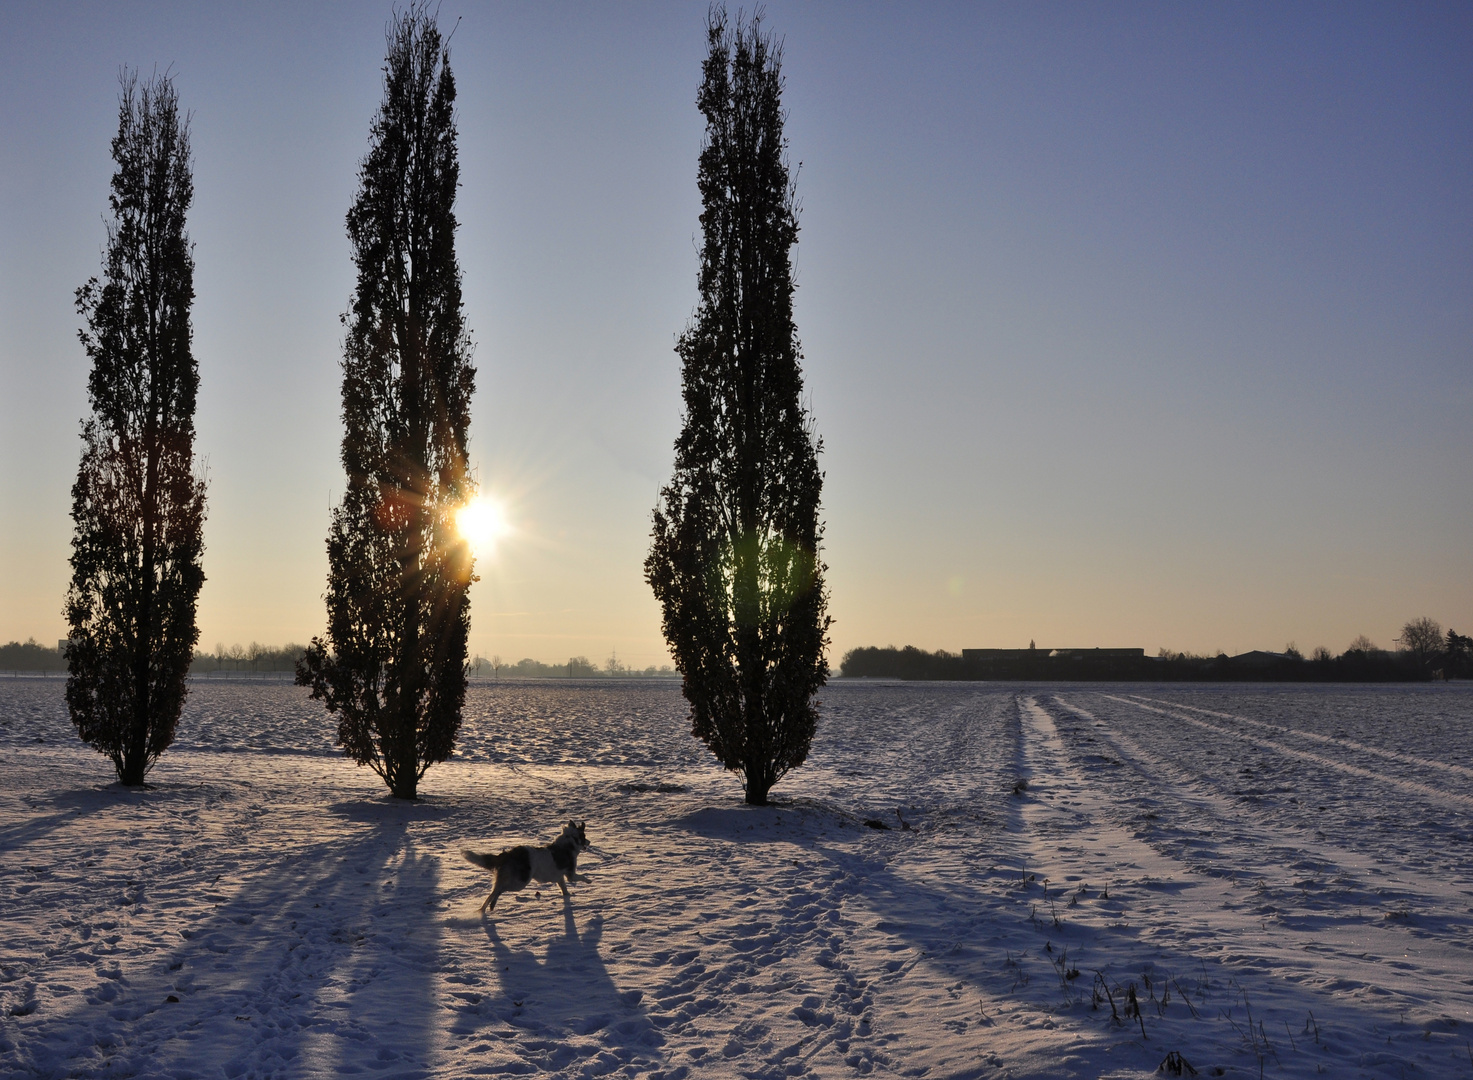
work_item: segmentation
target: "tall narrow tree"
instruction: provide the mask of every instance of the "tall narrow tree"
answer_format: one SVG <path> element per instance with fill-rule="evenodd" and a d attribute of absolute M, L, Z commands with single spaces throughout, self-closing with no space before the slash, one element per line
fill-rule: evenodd
<path fill-rule="evenodd" d="M 746 802 L 763 805 L 773 784 L 805 760 L 817 724 L 815 693 L 827 681 L 827 594 L 819 554 L 820 444 L 802 402 L 801 354 L 793 318 L 794 285 L 789 255 L 799 229 L 783 134 L 781 48 L 761 28 L 760 17 L 730 27 L 724 11 L 713 8 L 708 20 L 708 53 L 696 102 L 708 124 L 697 173 L 703 204 L 698 308 L 675 348 L 682 362 L 684 415 L 673 473 L 654 514 L 652 548 L 645 564 L 646 577 L 663 609 L 663 630 L 682 674 L 694 732 L 727 768 L 744 776 Z"/>
<path fill-rule="evenodd" d="M 103 274 L 76 290 L 76 304 L 85 324 L 79 335 L 92 364 L 88 387 L 92 416 L 83 424 L 83 452 L 73 495 L 72 577 L 64 611 L 69 625 L 67 704 L 80 737 L 110 758 L 123 785 L 138 785 L 170 743 L 186 696 L 186 676 L 198 635 L 195 604 L 201 587 L 205 482 L 195 471 L 193 442 L 198 373 L 191 349 L 192 255 L 184 224 L 193 193 L 187 118 L 180 120 L 176 91 L 167 75 L 140 84 L 136 75 L 124 74 L 112 154 L 115 161 Z"/>
<path fill-rule="evenodd" d="M 426 770 L 452 753 L 465 694 L 471 553 L 455 532 L 455 513 L 471 493 L 466 458 L 469 407 L 475 381 L 454 244 L 458 166 L 454 79 L 436 22 L 421 3 L 396 16 L 389 29 L 382 105 L 371 126 L 370 149 L 360 168 L 358 195 L 346 218 L 358 282 L 344 325 L 342 462 L 348 477 L 343 502 L 334 510 L 328 539 L 327 636 L 314 640 L 296 674 L 338 719 L 338 741 L 355 762 L 378 771 L 395 797 L 413 799 Z"/>

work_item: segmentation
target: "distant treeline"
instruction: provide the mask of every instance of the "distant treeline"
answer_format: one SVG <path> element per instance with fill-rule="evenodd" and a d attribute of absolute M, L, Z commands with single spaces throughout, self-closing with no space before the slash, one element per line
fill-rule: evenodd
<path fill-rule="evenodd" d="M 1387 651 L 1361 641 L 1337 656 L 1318 648 L 1308 659 L 1292 646 L 1281 653 L 1255 651 L 1230 657 L 1224 654 L 1212 656 L 1162 650 L 1157 656 L 1091 655 L 1091 650 L 1073 650 L 1056 654 L 1051 650 L 994 650 L 1005 655 L 968 656 L 943 650 L 929 652 L 913 647 L 861 647 L 843 656 L 841 677 L 916 680 L 1207 681 L 1358 682 L 1426 681 L 1434 679 L 1473 678 L 1473 639 L 1449 632 L 1450 645 L 1435 654 L 1409 648 Z"/>
<path fill-rule="evenodd" d="M 600 667 L 583 655 L 573 657 L 563 664 L 546 664 L 526 657 L 514 664 L 506 664 L 497 655 L 490 658 L 476 656 L 468 666 L 471 679 L 527 679 L 649 677 L 674 678 L 680 674 L 670 665 L 633 668 L 623 664 L 613 655 Z"/>
<path fill-rule="evenodd" d="M 559 664 L 547 664 L 528 658 L 507 665 L 498 657 L 476 657 L 468 664 L 470 677 L 477 680 L 551 678 L 677 677 L 678 673 L 670 665 L 633 668 L 620 662 L 614 654 L 600 666 L 581 655 Z M 190 670 L 190 675 L 203 677 L 234 674 L 294 673 L 297 662 L 305 655 L 305 647 L 294 642 L 276 648 L 253 642 L 247 646 L 218 644 L 212 652 L 196 651 Z M 27 673 L 66 673 L 67 665 L 62 649 L 43 646 L 32 638 L 23 643 L 13 641 L 0 647 L 0 672 Z"/>
<path fill-rule="evenodd" d="M 305 654 L 305 646 L 295 643 L 277 647 L 252 642 L 247 646 L 217 644 L 213 652 L 196 651 L 190 670 L 191 676 L 231 672 L 235 673 L 294 672 L 297 663 Z"/>
<path fill-rule="evenodd" d="M 612 655 L 601 667 L 580 654 L 563 663 L 547 664 L 526 657 L 514 664 L 505 664 L 498 655 L 490 658 L 477 656 L 467 663 L 471 679 L 576 678 L 631 677 L 673 677 L 676 672 L 669 666 L 638 669 L 628 667 Z M 253 642 L 250 646 L 217 646 L 214 654 L 197 654 L 191 674 L 205 674 L 220 671 L 257 672 L 294 671 L 296 663 L 306 653 L 303 646 L 293 643 L 278 648 L 263 646 Z"/>
<path fill-rule="evenodd" d="M 66 672 L 66 662 L 61 651 L 38 644 L 33 637 L 24 642 L 12 641 L 0 647 L 0 671 L 11 672 Z"/>
<path fill-rule="evenodd" d="M 1380 649 L 1362 636 L 1338 656 L 1321 647 L 1305 658 L 1291 643 L 1283 652 L 1255 651 L 1234 656 L 1194 654 L 1163 649 L 1153 658 L 1138 650 L 967 650 L 971 655 L 941 650 L 930 652 L 912 646 L 860 647 L 844 654 L 839 677 L 917 680 L 1222 681 L 1350 682 L 1426 681 L 1433 679 L 1473 678 L 1473 639 L 1449 630 L 1444 638 L 1429 619 L 1407 624 L 1397 650 Z M 581 654 L 563 663 L 549 664 L 526 658 L 510 665 L 497 657 L 476 656 L 467 666 L 473 680 L 648 677 L 677 678 L 680 674 L 670 665 L 631 668 L 612 656 L 600 666 Z M 218 644 L 213 652 L 196 652 L 189 674 L 202 677 L 236 674 L 292 673 L 306 648 L 293 642 L 276 648 L 252 642 L 249 646 Z M 45 647 L 32 639 L 0 645 L 0 673 L 64 674 L 68 668 L 62 649 Z"/>

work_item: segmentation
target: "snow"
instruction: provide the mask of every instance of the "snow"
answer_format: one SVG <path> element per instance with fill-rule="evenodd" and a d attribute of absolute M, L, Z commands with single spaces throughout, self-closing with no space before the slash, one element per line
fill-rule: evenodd
<path fill-rule="evenodd" d="M 1151 1077 L 1180 1058 L 1202 1076 L 1473 1077 L 1473 686 L 1319 687 L 836 683 L 823 692 L 822 724 L 809 763 L 778 785 L 771 808 L 742 807 L 739 787 L 689 735 L 677 686 L 642 680 L 473 686 L 459 753 L 426 775 L 419 804 L 402 805 L 332 748 L 333 724 L 298 688 L 276 682 L 197 681 L 175 742 L 141 792 L 115 786 L 108 761 L 77 742 L 66 718 L 60 680 L 0 680 L 0 1076 L 386 1077 L 499 1075 L 702 1077 Z M 593 845 L 567 904 L 555 888 L 506 895 L 492 919 L 476 913 L 491 884 L 458 850 L 551 840 L 568 818 L 585 819 Z"/>

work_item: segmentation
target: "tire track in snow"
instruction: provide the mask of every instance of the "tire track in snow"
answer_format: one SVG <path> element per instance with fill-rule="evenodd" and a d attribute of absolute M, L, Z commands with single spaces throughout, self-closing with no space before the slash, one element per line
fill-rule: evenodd
<path fill-rule="evenodd" d="M 1406 927 L 1386 922 L 1379 908 L 1390 900 L 1384 889 L 1393 882 L 1381 860 L 1388 854 L 1358 850 L 1316 834 L 1313 840 L 1250 808 L 1246 819 L 1206 783 L 1158 756 L 1109 724 L 1109 720 L 1054 695 L 1054 705 L 1095 725 L 1091 732 L 1111 746 L 1134 775 L 1172 791 L 1167 798 L 1207 816 L 1206 845 L 1219 859 L 1210 872 L 1223 879 L 1258 878 L 1247 891 L 1235 886 L 1221 897 L 1221 911 L 1234 911 L 1240 935 L 1217 925 L 1218 959 L 1235 967 L 1264 971 L 1343 1001 L 1356 1002 L 1396 992 L 1407 1005 L 1434 1014 L 1451 1012 L 1469 997 L 1464 941 L 1466 920 L 1452 913 L 1464 905 L 1464 894 L 1427 880 L 1422 873 L 1399 866 L 1413 882 L 1396 881 L 1394 903 L 1427 915 Z M 1408 969 L 1404 956 L 1409 947 L 1421 953 L 1416 983 L 1402 982 Z M 1164 837 L 1157 841 L 1136 839 L 1171 859 Z M 1369 906 L 1373 917 L 1346 919 L 1348 909 Z M 1394 935 L 1383 939 L 1367 938 L 1368 929 Z M 1183 797 L 1177 787 L 1190 787 L 1199 793 Z M 1130 784 L 1124 776 L 1112 783 Z"/>
<path fill-rule="evenodd" d="M 1432 800 L 1458 806 L 1465 809 L 1473 809 L 1473 797 L 1464 796 L 1414 781 L 1404 780 L 1307 751 L 1294 748 L 1271 739 L 1256 737 L 1213 724 L 1171 709 L 1158 708 L 1130 698 L 1104 694 L 1107 699 L 1194 725 L 1205 730 L 1239 739 L 1252 745 L 1316 764 L 1325 768 L 1396 787 Z"/>
<path fill-rule="evenodd" d="M 1278 869 L 1287 880 L 1300 874 L 1304 868 L 1295 864 L 1309 859 L 1321 865 L 1318 876 L 1329 876 L 1332 868 L 1348 883 L 1350 873 L 1367 873 L 1373 861 L 1360 852 L 1321 840 L 1310 848 L 1304 836 L 1264 814 L 1245 809 L 1217 791 L 1210 780 L 1204 780 L 1151 752 L 1130 736 L 1110 726 L 1105 719 L 1056 695 L 1053 702 L 1060 708 L 1096 725 L 1095 734 L 1111 746 L 1121 762 L 1144 781 L 1155 786 L 1170 785 L 1172 802 L 1190 808 L 1210 826 L 1195 838 L 1183 835 L 1178 842 L 1202 844 L 1201 835 L 1212 837 L 1211 850 L 1221 854 L 1220 836 L 1232 842 L 1253 847 L 1256 865 L 1261 871 L 1264 852 L 1279 849 L 1286 855 Z M 1258 871 L 1234 864 L 1234 876 L 1258 877 Z M 1324 848 L 1333 846 L 1342 858 L 1325 859 Z M 1235 816 L 1247 812 L 1251 819 L 1251 829 Z M 1182 794 L 1182 788 L 1192 789 L 1193 795 Z M 1208 872 L 1221 873 L 1221 867 L 1212 867 Z M 1268 836 L 1271 846 L 1265 847 L 1264 837 Z"/>
<path fill-rule="evenodd" d="M 1297 736 L 1327 744 L 1341 746 L 1420 767 L 1444 770 L 1473 780 L 1473 769 L 1453 763 L 1443 762 L 1371 746 L 1351 739 L 1302 730 L 1194 706 L 1135 695 L 1131 695 L 1132 699 L 1180 708 L 1220 718 L 1248 724 L 1285 735 Z"/>
<path fill-rule="evenodd" d="M 1204 760 L 1199 752 L 1217 744 L 1229 750 L 1242 736 L 1210 726 L 1203 730 L 1216 739 L 1189 740 L 1167 748 L 1148 734 L 1157 714 L 1143 708 L 1132 720 L 1145 719 L 1147 733 L 1141 742 L 1124 733 L 1106 709 L 1098 716 L 1056 695 L 1057 706 L 1096 725 L 1090 732 L 1114 745 L 1120 758 L 1145 780 L 1174 787 L 1173 796 L 1207 817 L 1206 826 L 1195 835 L 1145 814 L 1158 844 L 1200 845 L 1233 872 L 1279 888 L 1271 873 L 1276 872 L 1293 887 L 1280 898 L 1290 911 L 1323 910 L 1332 894 L 1344 908 L 1373 907 L 1401 919 L 1409 909 L 1427 912 L 1473 911 L 1473 883 L 1466 857 L 1467 816 L 1459 810 L 1450 815 L 1423 798 L 1373 799 L 1373 821 L 1365 820 L 1366 800 L 1351 794 L 1342 770 L 1321 769 L 1302 777 L 1294 757 L 1279 757 L 1272 770 L 1259 765 L 1257 781 L 1285 772 L 1267 791 L 1233 789 L 1242 779 L 1222 760 Z M 1267 757 L 1278 757 L 1259 743 L 1248 742 Z M 1196 793 L 1190 798 L 1175 793 L 1184 788 Z M 1439 940 L 1447 937 L 1442 929 L 1429 934 Z M 1431 927 L 1418 924 L 1414 937 Z M 1258 868 L 1275 870 L 1259 877 Z"/>
<path fill-rule="evenodd" d="M 1204 785 L 1187 771 L 1150 753 L 1130 736 L 1110 726 L 1106 720 L 1083 708 L 1055 695 L 1053 701 L 1059 708 L 1095 725 L 1094 735 L 1114 751 L 1118 761 L 1148 785 L 1156 789 L 1169 785 L 1173 802 L 1186 807 L 1212 825 L 1212 834 L 1232 822 L 1235 805 L 1208 785 Z M 1182 788 L 1192 789 L 1193 795 L 1182 794 Z"/>
<path fill-rule="evenodd" d="M 1030 696 L 1021 701 L 1026 749 L 1032 776 L 1021 810 L 1023 829 L 1037 839 L 1029 845 L 1029 868 L 1037 867 L 1040 878 L 1046 870 L 1053 884 L 1077 887 L 1078 883 L 1105 883 L 1113 890 L 1133 872 L 1136 882 L 1169 883 L 1211 893 L 1219 903 L 1231 885 L 1198 873 L 1181 858 L 1142 839 L 1135 828 L 1101 813 L 1108 805 L 1095 781 L 1075 762 L 1050 712 Z M 1037 841 L 1051 840 L 1049 851 Z"/>

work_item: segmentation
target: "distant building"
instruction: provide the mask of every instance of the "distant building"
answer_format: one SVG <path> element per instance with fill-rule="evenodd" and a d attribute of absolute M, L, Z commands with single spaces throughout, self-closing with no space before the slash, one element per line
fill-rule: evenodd
<path fill-rule="evenodd" d="M 1049 656 L 1049 650 L 1027 649 L 962 649 L 962 656 L 964 660 L 1013 660 L 1040 659 Z"/>
<path fill-rule="evenodd" d="M 1228 661 L 1238 666 L 1255 667 L 1268 667 L 1276 665 L 1289 659 L 1288 654 L 1259 650 L 1253 650 L 1230 657 Z"/>

